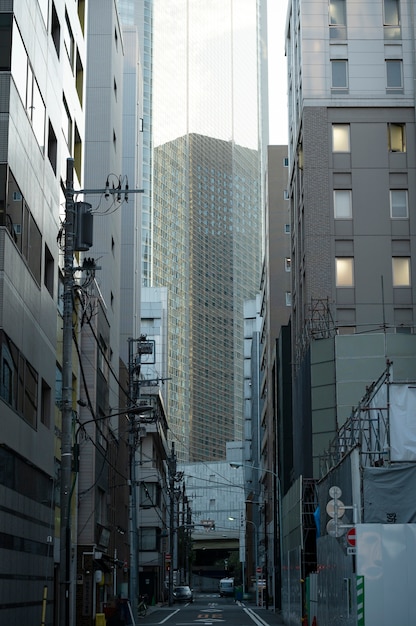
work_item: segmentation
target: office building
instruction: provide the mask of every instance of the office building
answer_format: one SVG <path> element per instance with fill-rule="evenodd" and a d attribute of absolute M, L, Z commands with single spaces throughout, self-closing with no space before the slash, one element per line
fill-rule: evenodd
<path fill-rule="evenodd" d="M 55 519 L 59 519 L 59 481 L 62 393 L 61 344 L 62 316 L 62 283 L 57 279 L 62 260 L 58 246 L 65 201 L 62 189 L 65 185 L 67 157 L 74 157 L 74 185 L 82 184 L 82 158 L 84 134 L 84 75 L 85 63 L 84 2 L 3 1 L 0 11 L 1 50 L 0 71 L 1 140 L 0 144 L 1 270 L 1 380 L 0 405 L 2 440 L 0 450 L 0 494 L 2 505 L 0 516 L 0 573 L 2 580 L 0 595 L 0 623 L 38 623 L 44 610 L 45 624 L 58 623 L 57 602 L 60 574 L 59 526 L 55 526 Z M 74 388 L 78 385 L 74 371 Z"/>
<path fill-rule="evenodd" d="M 412 378 L 415 317 L 415 240 L 412 205 L 415 192 L 415 96 L 412 78 L 414 35 L 411 25 L 412 3 L 403 0 L 356 4 L 344 0 L 318 1 L 291 3 L 287 35 L 287 51 L 289 74 L 289 125 L 290 199 L 292 223 L 292 302 L 293 366 L 295 385 L 302 390 L 305 368 L 320 369 L 320 375 L 310 381 L 321 399 L 314 394 L 295 394 L 305 405 L 294 406 L 298 421 L 312 418 L 312 432 L 309 427 L 294 429 L 313 439 L 312 456 L 296 455 L 303 462 L 296 473 L 316 473 L 316 461 L 332 432 L 343 423 L 369 383 L 383 373 L 387 357 L 395 361 L 394 379 Z M 296 445 L 302 447 L 306 440 L 298 440 Z M 326 366 L 333 373 L 324 376 Z"/>
<path fill-rule="evenodd" d="M 264 92 L 264 35 L 266 23 L 263 4 L 254 0 L 243 0 L 237 12 L 230 1 L 194 2 L 155 0 L 153 4 L 152 126 L 153 148 L 152 223 L 152 285 L 168 287 L 169 404 L 168 411 L 171 435 L 176 440 L 178 461 L 219 460 L 225 458 L 225 442 L 243 438 L 243 307 L 245 299 L 254 297 L 258 290 L 261 272 L 263 193 L 263 143 L 267 130 L 261 111 L 261 97 Z"/>
<path fill-rule="evenodd" d="M 291 218 L 293 437 L 293 468 L 283 468 L 293 484 L 283 502 L 284 534 L 283 538 L 284 590 L 291 590 L 291 569 L 301 571 L 303 580 L 316 566 L 315 543 L 316 526 L 312 514 L 317 505 L 312 482 L 322 476 L 320 462 L 339 428 L 343 426 L 369 387 L 384 373 L 387 361 L 394 363 L 391 374 L 395 383 L 415 380 L 415 232 L 414 228 L 415 164 L 414 19 L 414 4 L 406 0 L 385 0 L 355 3 L 347 0 L 293 0 L 289 2 L 285 49 L 288 61 L 289 145 L 289 197 Z M 283 599 L 284 617 L 295 611 L 298 619 L 303 616 L 301 602 L 294 608 L 303 591 L 298 584 Z M 299 519 L 289 518 L 293 505 L 300 500 Z"/>

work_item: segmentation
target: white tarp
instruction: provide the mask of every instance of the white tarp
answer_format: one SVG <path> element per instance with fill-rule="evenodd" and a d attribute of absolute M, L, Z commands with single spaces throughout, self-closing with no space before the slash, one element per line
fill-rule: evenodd
<path fill-rule="evenodd" d="M 364 586 L 365 626 L 414 626 L 416 619 L 415 587 L 416 573 L 416 524 L 356 524 L 356 568 L 357 576 L 364 576 Z"/>
<path fill-rule="evenodd" d="M 390 410 L 387 409 L 387 384 L 382 385 L 371 401 L 371 416 L 374 421 L 378 418 L 380 423 L 379 430 L 379 436 L 382 441 L 385 437 L 386 446 L 388 443 L 388 434 L 385 430 L 385 426 L 380 418 L 381 413 L 385 418 L 389 417 L 390 459 L 393 462 L 416 462 L 416 384 L 389 384 L 389 392 Z"/>

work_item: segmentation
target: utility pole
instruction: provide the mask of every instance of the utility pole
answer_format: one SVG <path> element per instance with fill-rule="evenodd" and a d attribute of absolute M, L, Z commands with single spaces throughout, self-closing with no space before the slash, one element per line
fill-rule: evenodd
<path fill-rule="evenodd" d="M 171 556 L 171 563 L 169 571 L 169 606 L 173 606 L 173 577 L 174 555 L 174 521 L 175 499 L 175 480 L 177 469 L 177 464 L 174 441 L 172 442 L 171 449 L 171 455 L 168 461 L 169 477 L 170 512 L 169 521 L 170 550 Z"/>
<path fill-rule="evenodd" d="M 71 511 L 71 504 L 72 448 L 72 332 L 74 270 L 73 265 L 75 229 L 75 211 L 73 181 L 74 159 L 67 159 L 65 206 L 64 274 L 62 356 L 62 415 L 61 440 L 60 504 L 61 510 L 60 549 L 60 626 L 70 626 L 70 598 L 72 594 L 71 583 L 71 525 L 70 521 Z"/>
<path fill-rule="evenodd" d="M 60 506 L 61 510 L 60 529 L 60 565 L 59 588 L 59 626 L 70 626 L 74 620 L 71 614 L 73 605 L 74 585 L 71 558 L 71 500 L 72 492 L 71 488 L 72 472 L 72 419 L 73 415 L 72 402 L 73 389 L 72 384 L 72 348 L 74 272 L 83 270 L 74 266 L 74 253 L 77 249 L 76 240 L 77 213 L 80 203 L 74 202 L 74 196 L 80 194 L 104 194 L 107 199 L 111 194 L 121 202 L 123 193 L 125 201 L 129 193 L 143 193 L 144 189 L 128 189 L 127 182 L 125 190 L 121 190 L 121 178 L 117 188 L 110 189 L 108 179 L 105 189 L 95 189 L 74 191 L 74 158 L 68 158 L 66 172 L 65 207 L 64 240 L 63 303 L 62 356 L 62 405 L 60 488 Z M 81 250 L 85 250 L 89 247 L 82 247 Z"/>

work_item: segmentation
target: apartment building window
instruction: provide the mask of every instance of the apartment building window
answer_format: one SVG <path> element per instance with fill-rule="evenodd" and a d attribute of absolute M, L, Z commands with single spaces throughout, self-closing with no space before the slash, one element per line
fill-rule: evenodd
<path fill-rule="evenodd" d="M 17 347 L 3 331 L 0 331 L 0 347 L 1 351 L 0 372 L 1 377 L 0 394 L 3 400 L 18 412 L 30 425 L 35 426 L 37 413 L 38 399 L 38 375 L 36 371 Z"/>
<path fill-rule="evenodd" d="M 291 259 L 290 257 L 286 257 L 285 260 L 285 270 L 286 272 L 290 272 L 291 270 Z"/>
<path fill-rule="evenodd" d="M 285 224 L 284 226 L 284 230 L 285 234 L 289 234 L 291 233 L 291 229 L 290 224 Z"/>
<path fill-rule="evenodd" d="M 350 152 L 350 124 L 332 124 L 332 136 L 333 152 Z"/>
<path fill-rule="evenodd" d="M 13 22 L 12 17 L 12 13 L 0 13 L 0 43 L 1 41 L 0 50 L 0 71 L 10 71 L 11 65 L 12 35 L 12 26 Z"/>
<path fill-rule="evenodd" d="M 284 157 L 283 161 L 283 165 L 284 167 L 288 167 L 289 165 L 289 159 L 288 157 Z"/>
<path fill-rule="evenodd" d="M 392 219 L 408 218 L 408 190 L 390 190 L 390 215 Z"/>
<path fill-rule="evenodd" d="M 45 142 L 45 131 L 46 109 L 37 81 L 27 55 L 18 27 L 14 23 L 13 36 L 13 51 L 11 63 L 11 68 L 12 76 L 29 119 L 32 125 L 33 130 L 40 148 L 43 153 Z"/>
<path fill-rule="evenodd" d="M 62 128 L 63 134 L 69 150 L 71 153 L 72 143 L 72 131 L 73 125 L 72 120 L 67 103 L 65 96 L 63 97 L 62 116 Z"/>
<path fill-rule="evenodd" d="M 51 26 L 51 35 L 58 58 L 60 58 L 60 24 L 56 9 L 54 4 L 52 1 Z"/>
<path fill-rule="evenodd" d="M 330 39 L 347 39 L 346 28 L 347 23 L 346 16 L 346 0 L 329 0 L 329 17 Z"/>
<path fill-rule="evenodd" d="M 65 10 L 64 34 L 63 38 L 64 40 L 64 45 L 67 53 L 71 68 L 73 68 L 75 46 L 74 42 L 74 38 L 70 22 L 69 17 Z"/>
<path fill-rule="evenodd" d="M 410 266 L 410 257 L 392 257 L 392 269 L 393 287 L 408 287 L 411 285 Z"/>
<path fill-rule="evenodd" d="M 352 190 L 334 190 L 334 219 L 352 219 Z"/>
<path fill-rule="evenodd" d="M 348 89 L 348 60 L 332 60 L 331 63 L 332 83 L 331 84 L 332 89 Z"/>
<path fill-rule="evenodd" d="M 401 90 L 403 86 L 402 73 L 402 60 L 396 59 L 386 59 L 386 82 L 388 90 Z"/>
<path fill-rule="evenodd" d="M 292 303 L 292 296 L 291 292 L 287 291 L 286 293 L 285 291 L 285 303 L 287 307 L 291 307 Z"/>
<path fill-rule="evenodd" d="M 383 3 L 384 32 L 384 39 L 401 39 L 400 13 L 400 5 L 399 0 L 384 0 Z"/>
<path fill-rule="evenodd" d="M 145 528 L 147 527 L 141 527 L 139 530 L 139 551 L 156 551 L 158 548 L 158 541 L 157 528 L 153 527 Z"/>
<path fill-rule="evenodd" d="M 336 267 L 336 287 L 354 287 L 354 259 L 351 257 L 339 257 L 335 259 Z"/>
<path fill-rule="evenodd" d="M 388 123 L 388 147 L 389 151 L 394 152 L 406 152 L 405 131 L 405 125 L 397 123 Z"/>

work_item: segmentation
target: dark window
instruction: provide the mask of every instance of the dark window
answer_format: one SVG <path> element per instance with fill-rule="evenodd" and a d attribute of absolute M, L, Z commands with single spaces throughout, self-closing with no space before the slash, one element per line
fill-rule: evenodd
<path fill-rule="evenodd" d="M 57 142 L 56 135 L 54 131 L 50 121 L 49 120 L 48 133 L 48 157 L 53 170 L 56 175 L 57 168 Z"/>
<path fill-rule="evenodd" d="M 12 13 L 0 13 L 0 71 L 11 71 L 11 61 L 12 39 Z"/>
<path fill-rule="evenodd" d="M 38 398 L 38 375 L 36 371 L 5 333 L 1 330 L 0 334 L 1 348 L 1 360 L 0 364 L 1 372 L 1 385 L 0 392 L 2 399 L 19 413 L 30 425 L 35 426 L 36 421 Z"/>
<path fill-rule="evenodd" d="M 52 10 L 51 31 L 51 35 L 58 58 L 60 57 L 60 24 L 54 3 L 52 3 Z"/>

